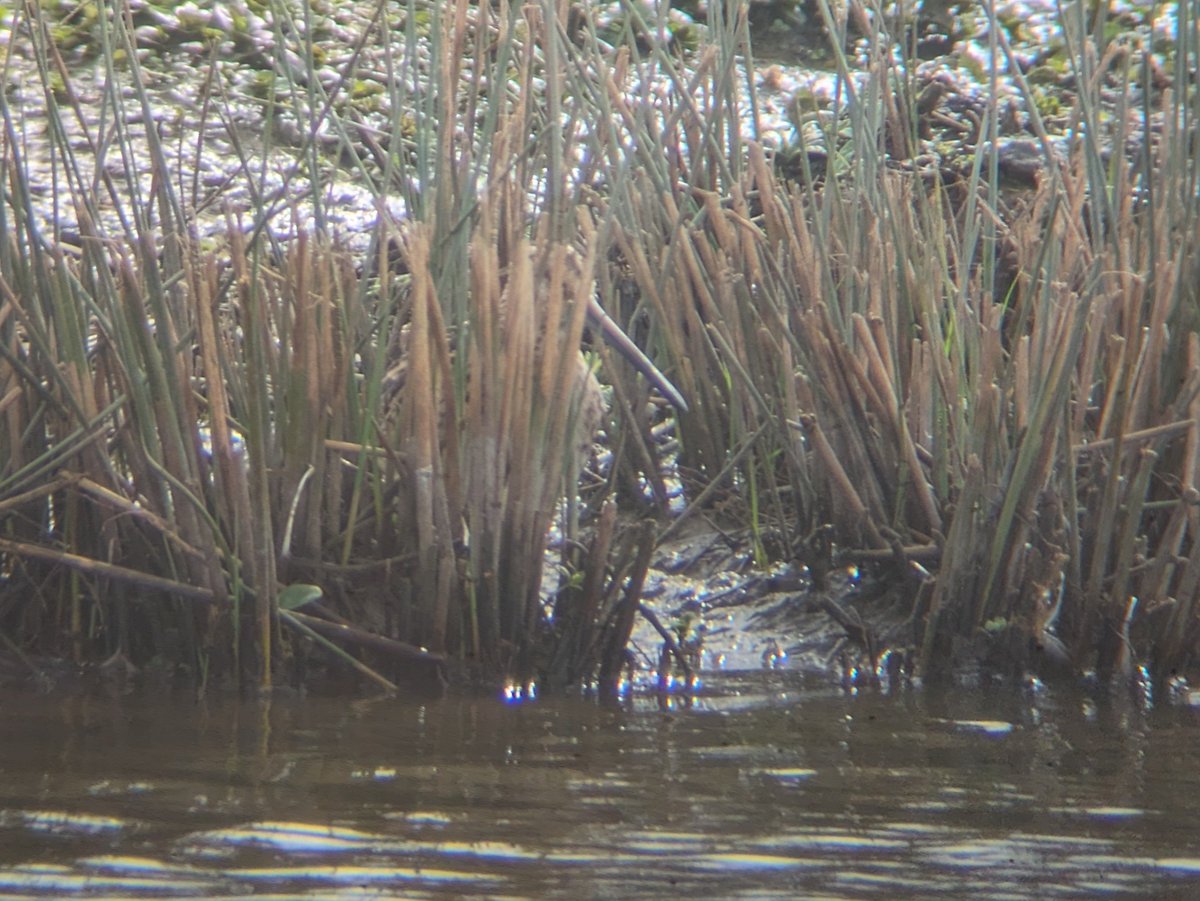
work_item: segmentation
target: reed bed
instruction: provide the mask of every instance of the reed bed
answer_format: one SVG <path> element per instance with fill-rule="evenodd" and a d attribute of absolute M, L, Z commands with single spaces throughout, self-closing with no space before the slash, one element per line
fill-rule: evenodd
<path fill-rule="evenodd" d="M 908 617 L 920 672 L 944 676 L 985 659 L 1009 672 L 1034 667 L 1097 671 L 1102 681 L 1140 665 L 1165 680 L 1195 661 L 1194 453 L 1196 382 L 1196 146 L 1189 118 L 1196 91 L 1182 75 L 1151 101 L 1150 62 L 1121 42 L 1105 45 L 1070 17 L 1063 24 L 1081 88 L 1063 155 L 1053 150 L 1026 84 L 1018 79 L 1046 159 L 1038 190 L 1014 201 L 1002 188 L 991 147 L 999 137 L 995 107 L 968 148 L 975 161 L 956 177 L 915 167 L 902 150 L 915 145 L 920 109 L 887 33 L 873 33 L 872 66 L 861 81 L 841 70 L 850 103 L 823 125 L 829 168 L 814 175 L 805 152 L 799 178 L 785 185 L 760 146 L 707 117 L 677 116 L 663 140 L 684 152 L 659 160 L 615 199 L 623 243 L 643 295 L 653 308 L 695 414 L 684 418 L 681 463 L 705 485 L 722 478 L 739 492 L 754 536 L 768 517 L 799 539 L 830 523 L 847 559 L 883 561 Z M 1102 93 L 1113 85 L 1145 88 L 1141 110 L 1121 107 L 1101 124 Z M 702 57 L 693 94 L 718 95 L 729 70 Z M 1012 55 L 994 22 L 996 66 Z M 845 23 L 825 9 L 831 33 L 846 40 Z"/>
<path fill-rule="evenodd" d="M 301 678 L 309 652 L 296 636 L 320 645 L 390 691 L 402 675 L 438 682 L 452 669 L 522 684 L 545 675 L 558 635 L 547 626 L 542 588 L 547 532 L 563 494 L 572 494 L 598 418 L 598 384 L 579 349 L 597 266 L 600 222 L 580 201 L 573 111 L 561 103 L 582 62 L 551 9 L 459 5 L 400 11 L 407 55 L 383 39 L 394 130 L 380 138 L 338 99 L 357 74 L 353 54 L 335 84 L 319 78 L 309 30 L 285 3 L 271 8 L 298 36 L 278 50 L 308 65 L 274 90 L 267 117 L 300 122 L 303 139 L 287 176 L 319 185 L 324 176 L 317 134 L 360 135 L 348 164 L 374 191 L 379 214 L 366 249 L 352 250 L 319 223 L 330 214 L 318 189 L 309 194 L 311 223 L 279 221 L 279 203 L 258 175 L 272 165 L 272 147 L 237 148 L 253 202 L 201 238 L 189 181 L 152 131 L 128 126 L 130 104 L 151 122 L 156 99 L 139 67 L 131 21 L 115 15 L 97 23 L 107 84 L 100 100 L 117 124 L 113 135 L 90 131 L 46 17 L 31 4 L 18 19 L 53 122 L 75 116 L 86 151 L 63 130 L 49 132 L 50 147 L 66 175 L 55 186 L 79 231 L 71 242 L 28 201 L 40 178 L 24 161 L 23 117 L 5 104 L 3 247 L 3 393 L 4 631 L 15 651 L 153 663 L 206 685 L 212 677 L 270 688 L 274 677 Z M 634 561 L 644 574 L 653 540 L 608 568 L 612 532 L 587 554 L 588 576 L 568 581 L 574 605 L 559 600 L 577 655 L 557 656 L 561 682 L 620 670 L 638 589 L 621 589 Z M 103 140 L 123 166 L 114 176 L 91 169 Z M 380 4 L 355 52 L 394 23 Z M 389 213 L 393 196 L 401 195 L 410 216 L 402 222 Z M 217 78 L 205 103 L 226 102 Z"/>
<path fill-rule="evenodd" d="M 300 123 L 291 177 L 326 182 L 329 152 L 372 193 L 379 215 L 362 250 L 323 225 L 332 209 L 314 186 L 311 225 L 297 221 L 280 240 L 276 200 L 262 177 L 271 144 L 238 150 L 252 203 L 202 239 L 177 158 L 134 120 L 155 121 L 129 19 L 98 20 L 110 129 L 90 134 L 88 154 L 62 129 L 49 128 L 60 209 L 71 210 L 77 237 L 36 211 L 21 118 L 2 98 L 4 203 L 0 205 L 0 516 L 0 633 L 16 652 L 163 662 L 198 681 L 301 679 L 314 642 L 390 690 L 402 675 L 457 672 L 558 685 L 617 682 L 654 546 L 673 526 L 619 516 L 621 471 L 666 497 L 652 449 L 644 387 L 608 365 L 614 410 L 605 422 L 619 473 L 592 501 L 593 530 L 570 535 L 555 595 L 543 595 L 547 529 L 578 480 L 587 370 L 578 351 L 592 292 L 624 323 L 645 325 L 645 344 L 689 400 L 674 424 L 691 513 L 718 499 L 764 563 L 778 552 L 775 534 L 815 572 L 850 558 L 888 580 L 912 630 L 889 641 L 912 644 L 922 674 L 951 675 L 970 657 L 996 653 L 1017 670 L 1048 658 L 1108 677 L 1143 664 L 1165 680 L 1196 662 L 1198 414 L 1195 86 L 1182 70 L 1135 107 L 1101 115 L 1113 86 L 1149 85 L 1149 58 L 1064 18 L 1079 94 L 1062 154 L 1053 149 L 1024 80 L 1024 108 L 1045 155 L 1039 187 L 1014 201 L 999 182 L 995 108 L 960 149 L 971 161 L 952 178 L 913 161 L 921 112 L 909 65 L 880 26 L 867 26 L 869 69 L 850 72 L 846 22 L 822 3 L 848 101 L 816 124 L 828 165 L 815 172 L 804 148 L 798 178 L 785 179 L 743 113 L 756 102 L 744 5 L 710 4 L 707 38 L 685 66 L 667 43 L 635 40 L 657 28 L 630 4 L 628 40 L 615 50 L 556 5 L 375 6 L 333 80 L 320 77 L 310 29 L 287 4 L 272 4 L 289 81 L 273 86 L 266 119 Z M 17 18 L 53 121 L 83 117 L 45 14 L 31 4 Z M 382 45 L 385 128 L 345 101 Z M 1178 59 L 1196 49 L 1196 22 L 1181 23 Z M 996 26 L 991 51 L 998 70 L 1012 56 Z M 837 559 L 815 552 L 812 535 L 834 536 Z M 100 145 L 121 165 L 90 168 Z M 231 103 L 215 82 L 205 103 Z"/>

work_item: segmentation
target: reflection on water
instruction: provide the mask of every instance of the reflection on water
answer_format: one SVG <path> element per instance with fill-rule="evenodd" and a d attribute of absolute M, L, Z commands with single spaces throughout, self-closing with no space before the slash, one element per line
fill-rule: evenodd
<path fill-rule="evenodd" d="M 1190 897 L 1200 890 L 1200 724 L 1193 709 L 1156 709 L 1059 693 L 842 695 L 786 672 L 722 676 L 691 709 L 662 710 L 650 700 L 612 707 L 581 700 L 544 699 L 521 707 L 478 698 L 416 703 L 304 699 L 268 705 L 0 697 L 0 896 L 174 897 L 639 898 L 664 897 L 1089 897 L 1097 894 Z"/>

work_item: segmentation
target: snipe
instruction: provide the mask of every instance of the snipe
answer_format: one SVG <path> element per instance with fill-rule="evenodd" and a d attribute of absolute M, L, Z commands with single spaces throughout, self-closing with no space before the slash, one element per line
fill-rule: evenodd
<path fill-rule="evenodd" d="M 688 406 L 681 392 L 607 313 L 593 294 L 588 297 L 586 314 L 588 325 L 678 411 L 687 412 Z M 581 351 L 576 354 L 577 360 L 571 395 L 575 415 L 573 425 L 574 433 L 571 445 L 575 450 L 577 464 L 574 469 L 575 475 L 580 472 L 594 446 L 596 435 L 608 410 L 604 392 L 591 364 Z M 392 348 L 391 355 L 393 360 L 383 384 L 381 428 L 385 435 L 389 433 L 404 396 L 408 367 L 406 335 L 401 335 Z"/>

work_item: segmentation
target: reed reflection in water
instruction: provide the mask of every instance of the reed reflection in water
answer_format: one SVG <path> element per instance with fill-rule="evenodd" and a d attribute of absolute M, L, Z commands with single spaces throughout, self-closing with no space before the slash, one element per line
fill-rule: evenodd
<path fill-rule="evenodd" d="M 691 706 L 664 707 L 647 698 L 616 706 L 562 699 L 512 706 L 490 698 L 452 698 L 426 703 L 298 700 L 267 705 L 4 697 L 0 761 L 0 896 L 147 896 L 648 898 L 653 897 L 1082 897 L 1096 895 L 1185 897 L 1200 889 L 1200 834 L 1193 828 L 1200 783 L 1200 728 L 1194 710 L 1058 693 L 844 695 L 786 672 L 719 676 Z"/>

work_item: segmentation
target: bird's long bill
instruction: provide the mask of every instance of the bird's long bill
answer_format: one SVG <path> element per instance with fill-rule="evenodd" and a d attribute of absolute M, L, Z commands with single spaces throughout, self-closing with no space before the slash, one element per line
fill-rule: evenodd
<path fill-rule="evenodd" d="M 588 311 L 588 319 L 600 332 L 607 343 L 614 348 L 639 372 L 680 412 L 687 412 L 688 406 L 679 390 L 654 364 L 610 316 L 604 310 L 594 296 L 589 298 Z"/>

